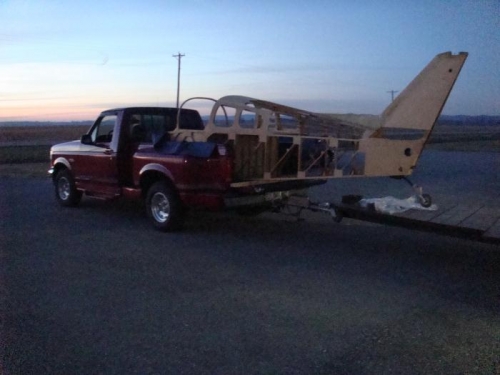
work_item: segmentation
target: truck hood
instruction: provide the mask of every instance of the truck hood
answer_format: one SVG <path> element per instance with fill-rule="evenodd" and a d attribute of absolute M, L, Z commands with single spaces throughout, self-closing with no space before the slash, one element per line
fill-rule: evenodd
<path fill-rule="evenodd" d="M 60 143 L 52 146 L 51 149 L 52 152 L 60 152 L 75 151 L 79 151 L 81 148 L 82 144 L 80 140 L 75 140 L 70 142 Z"/>

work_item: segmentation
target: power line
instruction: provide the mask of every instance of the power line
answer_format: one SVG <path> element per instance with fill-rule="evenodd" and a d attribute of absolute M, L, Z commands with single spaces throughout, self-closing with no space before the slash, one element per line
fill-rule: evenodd
<path fill-rule="evenodd" d="M 395 90 L 391 90 L 386 92 L 391 94 L 391 101 L 395 100 L 394 99 L 394 94 L 398 92 L 400 92 Z"/>
<path fill-rule="evenodd" d="M 176 107 L 179 108 L 179 102 L 180 84 L 180 78 L 181 62 L 181 58 L 185 56 L 185 54 L 181 54 L 180 52 L 176 55 L 172 55 L 173 57 L 178 59 L 178 72 L 177 91 L 177 102 Z"/>

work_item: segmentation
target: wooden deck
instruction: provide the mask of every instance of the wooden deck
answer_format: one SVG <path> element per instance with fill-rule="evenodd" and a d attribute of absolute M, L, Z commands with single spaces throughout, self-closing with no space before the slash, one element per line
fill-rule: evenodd
<path fill-rule="evenodd" d="M 478 232 L 480 239 L 489 242 L 496 242 L 500 243 L 500 205 L 496 202 L 471 203 L 463 202 L 442 202 L 437 211 L 432 211 L 410 210 L 396 216 L 403 217 L 426 222 L 430 224 L 441 224 L 447 226 L 453 227 L 460 231 L 474 230 Z"/>

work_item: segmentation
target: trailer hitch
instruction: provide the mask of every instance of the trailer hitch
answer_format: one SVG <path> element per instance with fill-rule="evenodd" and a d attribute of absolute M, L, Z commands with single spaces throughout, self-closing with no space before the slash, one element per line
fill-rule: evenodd
<path fill-rule="evenodd" d="M 314 212 L 321 212 L 330 215 L 335 222 L 340 223 L 343 218 L 342 212 L 332 203 L 326 202 L 322 202 L 320 203 L 311 201 L 308 197 L 304 196 L 300 196 L 292 195 L 286 200 L 281 208 L 281 212 L 285 214 L 291 215 L 297 217 L 298 220 L 303 220 L 300 216 L 303 210 L 308 210 Z M 291 208 L 297 210 L 293 213 L 291 213 Z M 285 209 L 288 212 L 284 212 Z"/>

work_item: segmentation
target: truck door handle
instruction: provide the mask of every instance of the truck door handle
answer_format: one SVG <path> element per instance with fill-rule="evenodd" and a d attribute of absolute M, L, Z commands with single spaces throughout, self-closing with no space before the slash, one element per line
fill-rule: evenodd
<path fill-rule="evenodd" d="M 114 152 L 110 149 L 105 149 L 104 152 L 105 155 L 110 155 Z"/>

